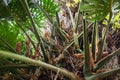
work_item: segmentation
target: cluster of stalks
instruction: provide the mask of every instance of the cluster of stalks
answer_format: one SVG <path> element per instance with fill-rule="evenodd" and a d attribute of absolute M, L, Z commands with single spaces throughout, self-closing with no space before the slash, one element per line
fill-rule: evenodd
<path fill-rule="evenodd" d="M 26 49 L 25 56 L 22 56 L 18 54 L 13 53 L 0 50 L 0 56 L 21 61 L 26 63 L 26 65 L 20 65 L 23 67 L 33 67 L 33 68 L 37 67 L 41 67 L 46 69 L 51 70 L 57 73 L 57 74 L 61 74 L 71 79 L 72 80 L 101 80 L 101 79 L 113 74 L 120 72 L 120 69 L 107 70 L 102 69 L 105 64 L 106 63 L 114 56 L 120 53 L 120 49 L 118 49 L 114 52 L 108 55 L 109 54 L 104 54 L 104 48 L 107 32 L 108 34 L 108 28 L 109 28 L 112 15 L 111 13 L 109 14 L 110 16 L 107 27 L 104 30 L 102 34 L 102 38 L 100 40 L 98 37 L 98 26 L 97 21 L 95 21 L 91 23 L 87 22 L 85 18 L 83 17 L 82 20 L 82 31 L 78 32 L 80 31 L 78 30 L 80 18 L 78 17 L 82 16 L 86 16 L 86 12 L 80 10 L 80 5 L 85 3 L 84 2 L 79 2 L 78 15 L 75 23 L 71 10 L 69 6 L 68 7 L 67 6 L 70 17 L 70 18 L 72 22 L 72 27 L 68 29 L 70 30 L 68 31 L 65 30 L 67 29 L 62 28 L 59 17 L 58 13 L 56 13 L 56 16 L 54 21 L 49 15 L 40 5 L 36 5 L 44 14 L 50 23 L 51 25 L 51 32 L 45 32 L 44 37 L 41 36 L 38 32 L 36 24 L 29 9 L 29 7 L 26 0 L 21 0 L 21 3 L 29 17 L 33 31 L 34 34 L 37 41 L 36 45 L 25 31 L 16 19 L 15 20 L 17 24 L 24 33 L 26 34 L 27 38 L 25 42 L 26 46 Z M 82 76 L 82 77 L 71 72 L 65 69 L 58 67 L 56 67 L 60 62 L 62 60 L 66 57 L 66 54 L 74 55 L 72 56 L 80 59 L 77 60 L 81 60 L 83 67 L 82 71 L 84 76 Z M 88 38 L 88 30 L 91 26 L 92 28 L 92 37 L 90 41 Z M 16 45 L 16 53 L 20 53 L 21 47 L 20 49 L 21 45 L 22 44 L 18 43 Z M 81 49 L 80 40 L 81 39 L 83 39 L 83 50 Z M 78 54 L 75 54 L 75 51 L 78 51 Z M 31 52 L 31 49 L 34 49 L 33 52 Z M 19 66 L 15 66 L 13 67 L 17 67 Z"/>

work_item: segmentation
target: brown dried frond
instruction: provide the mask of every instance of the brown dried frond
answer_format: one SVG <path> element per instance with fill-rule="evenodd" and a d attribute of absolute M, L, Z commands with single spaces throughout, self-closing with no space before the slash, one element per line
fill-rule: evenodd
<path fill-rule="evenodd" d="M 31 50 L 32 46 L 31 48 L 31 43 L 29 39 L 27 38 L 25 39 L 26 49 L 26 54 L 25 52 L 26 56 L 31 57 L 32 57 Z"/>
<path fill-rule="evenodd" d="M 38 58 L 42 57 L 42 55 L 40 49 L 40 45 L 38 43 L 35 48 L 34 56 L 33 57 L 34 59 L 38 59 Z"/>
<path fill-rule="evenodd" d="M 48 41 L 50 41 L 50 32 L 46 30 L 44 32 L 44 38 Z"/>
<path fill-rule="evenodd" d="M 17 42 L 16 45 L 16 52 L 19 53 L 20 53 L 22 49 L 22 45 L 21 42 Z"/>
<path fill-rule="evenodd" d="M 30 44 L 30 41 L 28 37 L 25 39 L 25 44 L 28 45 Z"/>
<path fill-rule="evenodd" d="M 59 45 L 60 44 L 55 44 L 56 51 L 60 54 L 63 50 L 63 46 Z"/>
<path fill-rule="evenodd" d="M 84 55 L 82 54 L 73 54 L 73 57 L 83 59 L 84 57 Z"/>
<path fill-rule="evenodd" d="M 57 64 L 60 60 L 62 60 L 64 58 L 64 54 L 60 54 L 59 56 L 52 60 Z"/>

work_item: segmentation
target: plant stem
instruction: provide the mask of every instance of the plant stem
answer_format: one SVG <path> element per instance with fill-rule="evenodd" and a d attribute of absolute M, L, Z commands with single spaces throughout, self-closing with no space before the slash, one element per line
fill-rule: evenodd
<path fill-rule="evenodd" d="M 77 20 L 75 28 L 75 33 L 79 32 L 78 31 L 78 27 L 80 19 L 80 6 L 81 2 L 79 2 L 78 14 L 77 19 Z"/>
<path fill-rule="evenodd" d="M 96 41 L 97 31 L 96 33 L 97 28 L 95 27 L 97 27 L 96 22 L 96 20 L 93 27 L 92 36 L 92 44 L 91 42 L 92 46 L 91 47 L 94 60 L 95 60 L 95 56 L 96 46 Z"/>
<path fill-rule="evenodd" d="M 16 22 L 19 27 L 27 37 L 30 41 L 32 44 L 35 50 L 35 45 L 31 38 L 30 37 L 22 27 L 17 21 Z"/>
<path fill-rule="evenodd" d="M 95 71 L 99 69 L 104 66 L 104 64 L 108 62 L 112 57 L 118 55 L 120 52 L 120 48 L 118 49 L 114 52 L 103 58 L 96 63 L 93 70 Z"/>
<path fill-rule="evenodd" d="M 119 69 L 115 69 L 108 71 L 103 72 L 101 73 L 95 74 L 87 78 L 87 80 L 101 80 L 106 77 L 114 74 L 120 73 L 120 67 Z"/>
<path fill-rule="evenodd" d="M 90 67 L 89 63 L 90 65 L 89 60 L 89 52 L 88 39 L 87 33 L 86 22 L 84 18 L 83 20 L 83 42 L 84 46 L 83 44 L 84 48 L 84 58 L 85 56 L 84 60 L 85 58 L 84 64 L 85 62 L 84 67 L 84 71 L 85 75 L 90 72 Z M 83 14 L 84 14 L 84 13 L 83 12 Z"/>
<path fill-rule="evenodd" d="M 31 13 L 29 9 L 29 7 L 27 1 L 28 0 L 20 0 L 21 2 L 21 3 L 26 11 L 29 17 L 34 30 L 34 33 L 37 39 L 39 44 L 40 44 L 41 48 L 41 50 L 44 56 L 44 60 L 47 62 L 48 61 L 47 54 L 45 50 L 45 48 L 42 40 L 41 37 L 40 37 L 38 32 L 36 28 L 37 27 Z"/>
<path fill-rule="evenodd" d="M 55 72 L 59 71 L 59 73 L 73 80 L 80 80 L 84 78 L 81 78 L 76 75 L 75 75 L 72 73 L 64 69 L 59 68 L 49 64 L 45 63 L 44 62 L 35 60 L 27 57 L 16 54 L 13 53 L 0 50 L 0 57 L 4 57 L 13 59 L 13 58 L 17 60 L 24 61 L 22 62 L 29 63 L 31 65 L 36 66 L 40 66 L 44 68 L 49 69 Z"/>
<path fill-rule="evenodd" d="M 68 48 L 69 49 L 75 42 L 75 40 L 72 40 L 71 44 L 70 42 L 69 45 L 66 46 L 62 53 L 66 52 Z M 76 37 L 79 38 L 83 36 L 83 31 Z M 88 29 L 94 24 L 92 23 L 88 25 L 87 29 Z"/>
<path fill-rule="evenodd" d="M 40 37 L 36 28 L 37 27 L 31 13 L 29 9 L 29 7 L 26 0 L 20 0 L 23 6 L 27 13 L 29 17 L 34 30 L 34 32 L 36 36 L 36 37 L 38 40 L 39 43 L 40 41 Z"/>

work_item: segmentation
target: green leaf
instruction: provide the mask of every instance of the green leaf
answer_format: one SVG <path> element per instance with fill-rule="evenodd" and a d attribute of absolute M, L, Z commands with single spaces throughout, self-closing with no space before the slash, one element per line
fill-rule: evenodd
<path fill-rule="evenodd" d="M 5 50 L 9 50 L 15 52 L 15 47 L 16 43 L 20 41 L 21 40 L 23 40 L 20 38 L 24 35 L 19 35 L 20 33 L 20 31 L 17 25 L 13 22 L 9 22 L 4 20 L 3 22 L 3 20 L 1 21 L 0 22 L 0 34 L 1 32 L 0 37 L 0 48 Z"/>
<path fill-rule="evenodd" d="M 87 17 L 91 17 L 90 20 L 95 21 L 93 20 L 99 21 L 103 19 L 106 15 L 112 11 L 113 14 L 117 9 L 118 11 L 120 8 L 118 9 L 119 5 L 120 4 L 117 4 L 119 2 L 114 0 L 113 1 L 111 0 L 84 0 L 85 2 L 85 3 L 81 5 L 81 10 L 86 11 L 88 13 Z M 116 7 L 116 3 L 117 5 Z"/>

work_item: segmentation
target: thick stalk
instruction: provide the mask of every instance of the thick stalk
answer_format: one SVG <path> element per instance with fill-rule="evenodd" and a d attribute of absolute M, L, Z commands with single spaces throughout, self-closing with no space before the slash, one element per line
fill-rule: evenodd
<path fill-rule="evenodd" d="M 36 24 L 30 11 L 29 8 L 27 1 L 28 0 L 20 0 L 21 2 L 21 3 L 26 11 L 29 17 L 34 30 L 34 33 L 37 39 L 39 44 L 40 44 L 41 48 L 41 50 L 44 56 L 44 60 L 47 62 L 48 61 L 47 54 L 45 50 L 45 48 L 42 40 L 41 37 L 40 37 L 38 32 L 36 28 L 37 28 Z"/>
<path fill-rule="evenodd" d="M 0 50 L 0 57 L 4 57 L 18 60 L 22 61 L 26 63 L 30 63 L 28 64 L 35 66 L 40 66 L 44 68 L 49 69 L 55 72 L 58 72 L 59 70 L 59 73 L 67 77 L 68 77 L 73 80 L 80 80 L 84 78 L 81 78 L 68 71 L 64 69 L 59 68 L 43 62 L 42 61 L 38 61 L 27 57 L 16 54 L 13 53 Z"/>
<path fill-rule="evenodd" d="M 89 49 L 88 40 L 87 31 L 86 22 L 84 18 L 83 20 L 83 42 L 84 46 L 83 44 L 84 48 L 84 60 L 85 58 L 84 65 L 84 74 L 86 75 L 90 73 L 90 67 L 89 54 Z M 84 13 L 83 12 L 83 14 L 84 14 Z"/>

